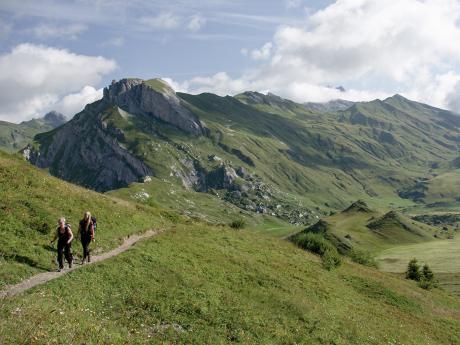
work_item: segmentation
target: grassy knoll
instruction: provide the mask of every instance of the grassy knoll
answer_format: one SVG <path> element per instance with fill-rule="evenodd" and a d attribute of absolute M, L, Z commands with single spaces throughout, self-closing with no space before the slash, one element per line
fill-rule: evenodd
<path fill-rule="evenodd" d="M 88 344 L 103 343 L 117 344 L 128 343 L 220 344 L 231 343 L 258 344 L 455 344 L 460 342 L 460 299 L 438 290 L 426 291 L 416 287 L 415 283 L 399 279 L 385 273 L 348 263 L 333 271 L 324 271 L 317 257 L 299 249 L 290 243 L 244 231 L 237 231 L 191 224 L 187 226 L 178 225 L 159 236 L 138 245 L 120 256 L 80 270 L 29 291 L 23 295 L 0 301 L 0 341 L 6 344 L 29 343 L 84 343 Z"/>
<path fill-rule="evenodd" d="M 364 250 L 372 253 L 376 253 L 403 243 L 407 244 L 420 243 L 436 240 L 434 235 L 441 237 L 445 236 L 441 230 L 437 228 L 411 219 L 395 211 L 383 212 L 370 208 L 364 201 L 358 201 L 345 210 L 336 214 L 322 219 L 317 223 L 305 229 L 304 232 L 313 232 L 322 234 L 335 245 L 342 253 L 346 253 L 352 249 Z"/>
<path fill-rule="evenodd" d="M 154 227 L 158 227 L 176 220 L 177 216 L 173 216 L 168 212 L 158 208 L 154 209 L 150 207 L 129 202 L 93 192 L 70 184 L 57 179 L 23 161 L 20 157 L 16 157 L 0 152 L 0 288 L 5 285 L 19 281 L 37 272 L 55 268 L 55 253 L 49 242 L 57 225 L 57 218 L 65 216 L 76 234 L 78 227 L 78 222 L 85 210 L 90 210 L 98 217 L 97 241 L 91 246 L 96 253 L 117 246 L 123 237 L 131 233 L 138 232 Z M 74 242 L 74 252 L 80 253 L 79 241 Z"/>

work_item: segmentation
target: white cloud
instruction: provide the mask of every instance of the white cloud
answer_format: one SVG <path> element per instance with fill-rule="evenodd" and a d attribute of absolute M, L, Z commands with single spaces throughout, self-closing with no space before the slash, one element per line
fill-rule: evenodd
<path fill-rule="evenodd" d="M 182 83 L 178 83 L 173 80 L 171 84 L 171 80 L 168 78 L 164 80 L 170 80 L 170 85 L 174 85 L 180 89 L 186 92 L 199 93 L 208 92 L 212 92 L 221 95 L 233 94 L 249 89 L 250 83 L 243 78 L 239 79 L 233 79 L 225 72 L 219 72 L 212 76 L 208 77 L 196 77 Z"/>
<path fill-rule="evenodd" d="M 14 47 L 11 52 L 0 55 L 0 119 L 9 121 L 18 122 L 42 115 L 59 103 L 60 99 L 71 93 L 82 92 L 82 88 L 87 85 L 95 85 L 100 83 L 102 76 L 112 72 L 117 66 L 115 61 L 99 56 L 89 56 L 74 54 L 67 50 L 26 43 Z M 70 104 L 70 97 L 67 102 L 61 105 Z M 90 92 L 86 88 L 87 97 Z M 71 112 L 64 115 L 73 115 Z"/>
<path fill-rule="evenodd" d="M 190 19 L 190 20 L 187 26 L 187 29 L 193 32 L 197 32 L 203 28 L 206 24 L 206 19 L 200 15 L 193 15 Z"/>
<path fill-rule="evenodd" d="M 181 23 L 181 17 L 178 16 L 171 12 L 163 12 L 155 16 L 145 16 L 140 18 L 140 23 L 152 29 L 161 30 L 171 30 L 177 28 Z"/>
<path fill-rule="evenodd" d="M 269 42 L 265 44 L 259 49 L 252 50 L 250 55 L 252 59 L 257 60 L 267 60 L 270 56 L 272 51 L 273 45 L 271 42 Z"/>
<path fill-rule="evenodd" d="M 75 39 L 82 33 L 87 30 L 87 26 L 82 24 L 76 24 L 60 25 L 45 23 L 43 23 L 31 29 L 31 31 L 34 35 L 36 37 L 43 40 L 51 38 Z"/>
<path fill-rule="evenodd" d="M 265 63 L 235 79 L 221 73 L 207 78 L 195 78 L 182 84 L 191 92 L 217 89 L 222 93 L 232 93 L 241 86 L 255 90 L 267 90 L 300 101 L 323 101 L 336 97 L 355 100 L 378 96 L 382 97 L 397 92 L 412 96 L 421 101 L 447 107 L 455 105 L 454 90 L 459 81 L 455 72 L 460 54 L 460 45 L 453 42 L 460 42 L 460 2 L 456 0 L 338 0 L 327 7 L 310 15 L 302 25 L 281 26 L 276 31 L 271 42 L 251 52 L 241 51 L 258 60 L 268 59 Z M 323 85 L 345 85 L 348 91 L 340 93 Z"/>
<path fill-rule="evenodd" d="M 95 89 L 94 87 L 86 85 L 78 92 L 69 94 L 64 97 L 58 102 L 54 106 L 53 104 L 53 109 L 64 114 L 68 116 L 72 116 L 81 111 L 87 104 L 92 103 L 102 98 L 103 94 L 103 88 Z"/>

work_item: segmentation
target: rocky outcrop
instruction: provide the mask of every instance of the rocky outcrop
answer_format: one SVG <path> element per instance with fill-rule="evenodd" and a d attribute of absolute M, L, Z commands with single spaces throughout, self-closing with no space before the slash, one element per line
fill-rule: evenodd
<path fill-rule="evenodd" d="M 105 191 L 123 187 L 133 182 L 142 181 L 145 176 L 153 175 L 152 169 L 136 157 L 120 146 L 118 140 L 103 126 L 103 122 L 98 116 L 105 105 L 100 101 L 86 107 L 84 111 L 77 115 L 69 122 L 57 131 L 45 133 L 37 136 L 36 140 L 41 144 L 39 152 L 29 147 L 24 153 L 32 163 L 41 168 L 48 168 L 51 174 L 60 178 L 100 191 Z"/>
<path fill-rule="evenodd" d="M 123 109 L 128 112 L 134 114 L 144 114 L 165 122 L 189 134 L 196 135 L 201 135 L 205 133 L 204 127 L 198 118 L 189 110 L 185 106 L 183 100 L 179 99 L 173 89 L 165 82 L 159 79 L 144 81 L 140 79 L 123 79 L 117 82 L 113 81 L 112 84 L 104 89 L 104 100 Z"/>

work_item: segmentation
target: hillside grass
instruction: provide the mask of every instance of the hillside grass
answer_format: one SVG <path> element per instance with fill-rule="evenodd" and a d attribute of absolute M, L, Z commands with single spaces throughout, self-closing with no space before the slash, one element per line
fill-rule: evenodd
<path fill-rule="evenodd" d="M 241 209 L 236 206 L 221 199 L 218 195 L 196 192 L 193 190 L 171 182 L 152 177 L 150 182 L 142 183 L 133 183 L 128 187 L 108 192 L 105 194 L 126 200 L 155 208 L 164 208 L 193 219 L 216 225 L 227 225 L 236 220 L 243 219 L 248 230 L 263 233 L 277 237 L 283 237 L 300 230 L 300 226 L 295 226 L 273 216 L 265 214 L 259 214 Z"/>
<path fill-rule="evenodd" d="M 435 234 L 441 235 L 442 231 L 439 229 L 420 222 L 415 221 L 401 214 L 394 212 L 388 213 L 384 211 L 374 209 L 367 212 L 354 211 L 350 212 L 341 212 L 331 216 L 321 219 L 326 223 L 325 235 L 334 242 L 345 247 L 368 251 L 374 254 L 403 243 L 410 244 L 431 241 L 436 241 Z M 308 228 L 304 231 L 309 231 Z"/>
<path fill-rule="evenodd" d="M 408 262 L 415 257 L 422 265 L 426 263 L 430 266 L 439 280 L 440 286 L 447 290 L 456 294 L 460 295 L 460 236 L 453 239 L 414 244 L 396 246 L 396 247 L 385 250 L 378 255 L 379 266 L 383 271 L 399 273 L 405 272 Z"/>
<path fill-rule="evenodd" d="M 177 220 L 179 216 L 171 214 L 166 210 L 133 203 L 94 192 L 62 181 L 28 164 L 21 157 L 0 153 L 0 287 L 22 280 L 37 272 L 55 269 L 55 248 L 49 244 L 54 234 L 59 217 L 66 217 L 76 237 L 79 221 L 87 209 L 98 218 L 98 227 L 95 242 L 91 246 L 94 253 L 108 250 L 120 244 L 122 238 L 130 234 L 143 231 L 147 229 L 161 227 Z M 73 243 L 73 250 L 77 258 L 82 250 L 77 236 Z"/>
<path fill-rule="evenodd" d="M 5 344 L 31 343 L 40 344 L 56 343 L 117 344 L 169 343 L 178 344 L 224 344 L 231 343 L 254 344 L 421 344 L 445 345 L 460 343 L 460 299 L 438 291 L 426 291 L 416 287 L 415 283 L 357 265 L 347 263 L 337 270 L 327 271 L 322 268 L 318 257 L 303 251 L 287 242 L 246 232 L 191 224 L 176 226 L 156 237 L 139 244 L 117 257 L 79 270 L 29 291 L 22 295 L 0 301 L 0 343 Z"/>

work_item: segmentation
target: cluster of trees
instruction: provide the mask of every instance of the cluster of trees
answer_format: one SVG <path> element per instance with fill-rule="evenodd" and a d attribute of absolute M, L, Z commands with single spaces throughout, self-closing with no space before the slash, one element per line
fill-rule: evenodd
<path fill-rule="evenodd" d="M 419 286 L 425 289 L 430 289 L 436 285 L 434 274 L 430 267 L 426 264 L 421 268 L 416 259 L 414 258 L 409 262 L 406 273 L 406 279 L 410 279 L 418 282 Z"/>

